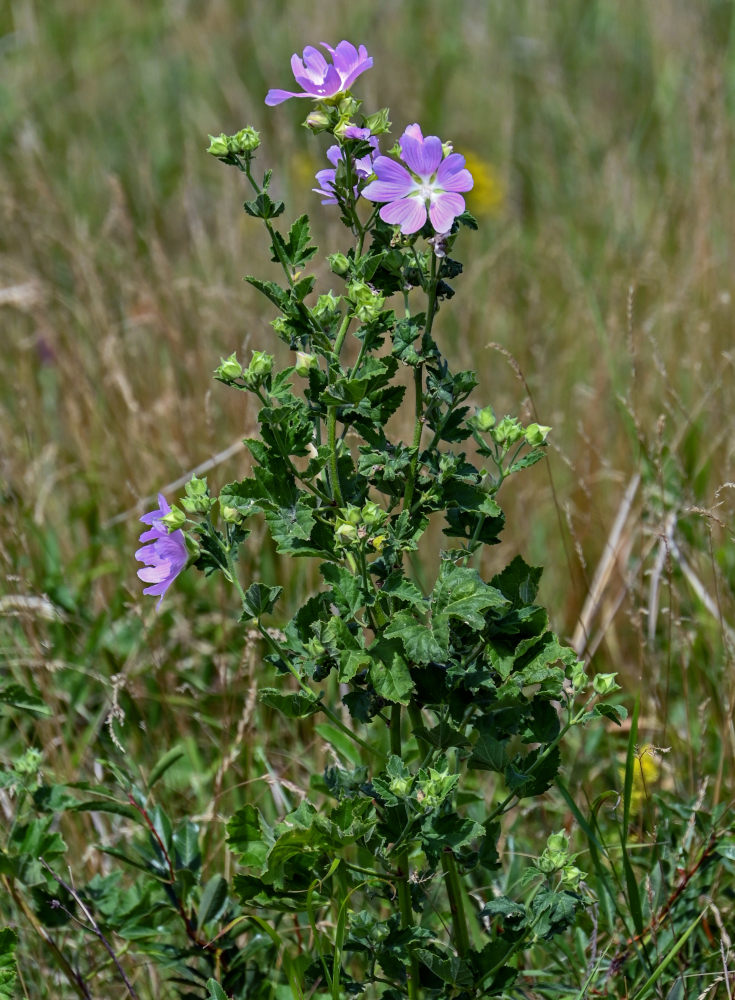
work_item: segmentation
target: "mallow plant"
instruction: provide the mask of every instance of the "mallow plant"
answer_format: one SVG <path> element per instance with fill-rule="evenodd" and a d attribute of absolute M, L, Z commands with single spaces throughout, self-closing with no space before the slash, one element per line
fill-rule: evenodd
<path fill-rule="evenodd" d="M 270 301 L 273 332 L 291 351 L 290 364 L 280 369 L 265 343 L 248 358 L 232 354 L 217 365 L 216 380 L 256 400 L 260 433 L 247 440 L 251 473 L 213 493 L 204 479 L 192 478 L 182 498 L 144 515 L 139 576 L 158 600 L 188 563 L 208 574 L 222 573 L 237 594 L 242 629 L 258 635 L 262 651 L 260 699 L 290 720 L 314 720 L 334 752 L 298 807 L 271 825 L 253 803 L 241 806 L 226 825 L 237 869 L 231 884 L 215 891 L 228 899 L 226 939 L 208 985 L 212 997 L 289 997 L 476 998 L 503 994 L 522 973 L 533 944 L 566 932 L 585 903 L 585 881 L 563 831 L 551 835 L 509 893 L 503 891 L 504 835 L 519 804 L 531 823 L 530 800 L 543 798 L 560 769 L 562 741 L 571 728 L 602 715 L 618 722 L 620 710 L 602 699 L 617 687 L 611 674 L 588 679 L 583 665 L 550 628 L 548 614 L 536 601 L 541 571 L 518 556 L 487 580 L 478 569 L 483 548 L 497 543 L 506 520 L 497 498 L 505 479 L 542 459 L 549 430 L 475 404 L 478 380 L 474 371 L 455 371 L 441 351 L 440 314 L 451 307 L 462 271 L 456 248 L 477 228 L 463 197 L 474 183 L 460 151 L 416 122 L 392 132 L 387 109 L 367 113 L 351 89 L 374 62 L 365 49 L 344 41 L 292 57 L 297 91 L 270 90 L 265 103 L 272 108 L 294 97 L 311 101 L 305 124 L 316 139 L 328 136 L 327 165 L 317 174 L 314 200 L 343 221 L 343 243 L 327 255 L 329 280 L 318 289 L 308 217 L 283 225 L 284 205 L 271 194 L 271 172 L 256 169 L 259 136 L 253 127 L 211 138 L 209 153 L 244 176 L 247 215 L 261 220 L 272 256 L 273 274 L 245 279 Z M 237 559 L 255 520 L 263 521 L 281 558 L 316 560 L 321 583 L 288 621 L 282 612 L 282 588 L 241 578 Z M 445 543 L 439 551 L 421 541 L 430 524 L 441 526 Z M 430 590 L 411 571 L 419 559 Z M 205 956 L 213 944 L 192 938 Z"/>

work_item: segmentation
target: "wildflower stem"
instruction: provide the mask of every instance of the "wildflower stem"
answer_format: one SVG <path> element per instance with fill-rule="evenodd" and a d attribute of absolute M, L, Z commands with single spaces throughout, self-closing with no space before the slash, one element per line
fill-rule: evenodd
<path fill-rule="evenodd" d="M 423 364 L 418 364 L 414 371 L 415 407 L 415 418 L 413 439 L 412 443 L 413 455 L 407 476 L 404 497 L 404 509 L 410 509 L 414 491 L 419 462 L 421 436 L 424 422 Z M 430 336 L 436 309 L 437 272 L 436 263 L 436 257 L 432 253 L 431 260 L 428 293 L 428 305 L 426 323 L 423 338 L 425 344 Z"/>
<path fill-rule="evenodd" d="M 329 405 L 327 416 L 327 432 L 329 452 L 329 469 L 333 498 L 341 508 L 345 505 L 339 481 L 337 457 L 336 425 L 337 417 L 337 405 Z M 338 359 L 344 342 L 351 318 L 349 314 L 344 317 L 334 345 L 334 352 Z"/>
<path fill-rule="evenodd" d="M 460 957 L 464 957 L 469 949 L 469 938 L 462 890 L 455 858 L 450 848 L 446 848 L 442 856 L 442 865 L 446 878 L 445 882 L 452 916 L 454 944 Z"/>
<path fill-rule="evenodd" d="M 409 869 L 408 850 L 403 848 L 396 858 L 397 880 L 397 887 L 402 929 L 410 928 L 413 923 L 413 915 L 409 877 L 410 873 Z M 401 758 L 401 704 L 394 704 L 391 711 L 390 732 L 391 753 Z M 410 952 L 409 966 L 407 980 L 408 996 L 409 1000 L 418 1000 L 418 964 L 413 952 Z"/>

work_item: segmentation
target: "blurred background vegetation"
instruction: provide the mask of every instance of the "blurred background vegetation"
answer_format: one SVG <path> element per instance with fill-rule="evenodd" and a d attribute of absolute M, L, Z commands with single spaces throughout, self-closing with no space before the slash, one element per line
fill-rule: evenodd
<path fill-rule="evenodd" d="M 541 596 L 557 629 L 592 659 L 593 670 L 620 672 L 625 705 L 640 697 L 639 740 L 654 748 L 640 774 L 636 818 L 642 842 L 654 838 L 664 808 L 711 810 L 731 803 L 735 788 L 734 507 L 735 12 L 732 0 L 462 0 L 375 0 L 371 4 L 297 3 L 292 0 L 5 1 L 0 8 L 0 663 L 3 678 L 34 689 L 53 711 L 49 718 L 3 717 L 0 750 L 6 769 L 28 745 L 44 749 L 44 768 L 58 780 L 80 780 L 96 773 L 96 758 L 126 751 L 128 766 L 146 770 L 177 741 L 186 754 L 167 776 L 169 790 L 190 814 L 229 816 L 252 781 L 262 797 L 289 782 L 305 787 L 324 750 L 307 724 L 287 747 L 277 719 L 252 703 L 261 672 L 255 654 L 232 621 L 236 596 L 191 574 L 176 583 L 158 616 L 136 577 L 137 516 L 151 496 L 207 462 L 214 488 L 245 474 L 245 452 L 236 444 L 255 429 L 247 403 L 210 379 L 221 356 L 260 348 L 277 352 L 267 304 L 241 278 L 271 273 L 258 222 L 244 215 L 241 178 L 206 155 L 207 135 L 252 124 L 263 134 L 259 163 L 272 167 L 289 215 L 310 211 L 320 246 L 333 250 L 339 223 L 310 190 L 325 149 L 300 127 L 305 101 L 268 111 L 262 102 L 269 86 L 290 86 L 289 57 L 309 42 L 365 42 L 378 67 L 355 87 L 368 109 L 389 105 L 396 138 L 414 120 L 465 152 L 477 183 L 467 202 L 481 223 L 480 233 L 462 237 L 457 297 L 443 307 L 435 331 L 453 367 L 477 368 L 481 383 L 475 403 L 552 425 L 550 459 L 515 479 L 503 499 L 508 519 L 504 542 L 487 560 L 488 573 L 517 553 L 545 568 Z M 581 802 L 619 786 L 628 733 L 592 734 L 567 765 L 567 783 Z M 316 582 L 310 567 L 284 565 L 254 536 L 244 556 L 243 578 L 283 583 L 294 608 Z M 63 831 L 76 865 L 99 866 L 85 846 L 113 835 L 108 822 L 88 816 Z M 701 952 L 716 956 L 723 940 L 713 920 Z M 566 805 L 550 803 L 549 828 L 569 819 Z M 11 822 L 16 806 L 0 786 L 4 821 Z M 212 841 L 210 860 L 223 853 L 221 829 Z M 732 906 L 732 873 L 722 890 Z"/>

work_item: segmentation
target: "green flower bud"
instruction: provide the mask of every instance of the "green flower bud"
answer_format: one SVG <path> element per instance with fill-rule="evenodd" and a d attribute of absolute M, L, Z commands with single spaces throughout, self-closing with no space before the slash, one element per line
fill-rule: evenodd
<path fill-rule="evenodd" d="M 391 792 L 398 797 L 401 797 L 407 795 L 410 789 L 411 783 L 411 778 L 399 776 L 391 779 L 389 786 Z"/>
<path fill-rule="evenodd" d="M 367 117 L 365 123 L 364 127 L 369 128 L 373 135 L 379 135 L 388 131 L 390 127 L 391 123 L 388 117 L 389 112 L 389 108 L 383 108 Z"/>
<path fill-rule="evenodd" d="M 320 295 L 312 311 L 314 316 L 320 319 L 336 313 L 339 307 L 341 300 L 341 296 L 336 296 L 331 292 Z"/>
<path fill-rule="evenodd" d="M 525 438 L 527 443 L 532 447 L 536 447 L 544 443 L 552 427 L 540 425 L 536 423 L 532 423 L 525 429 Z"/>
<path fill-rule="evenodd" d="M 173 505 L 168 513 L 161 518 L 161 522 L 171 531 L 179 529 L 183 526 L 186 521 L 186 516 L 182 510 L 175 505 Z"/>
<path fill-rule="evenodd" d="M 517 418 L 513 418 L 506 416 L 495 426 L 492 436 L 497 443 L 504 444 L 509 447 L 524 436 L 524 430 L 520 422 Z"/>
<path fill-rule="evenodd" d="M 42 751 L 32 747 L 27 750 L 13 762 L 13 769 L 18 775 L 27 776 L 35 776 L 40 769 L 43 757 Z"/>
<path fill-rule="evenodd" d="M 237 359 L 236 354 L 232 353 L 227 359 L 222 359 L 214 373 L 217 378 L 227 381 L 235 379 L 241 376 L 243 372 L 242 366 Z"/>
<path fill-rule="evenodd" d="M 569 844 L 569 840 L 565 833 L 559 832 L 550 835 L 547 840 L 546 850 L 549 852 L 560 852 L 565 854 L 568 852 Z"/>
<path fill-rule="evenodd" d="M 599 695 L 604 696 L 620 689 L 620 685 L 616 683 L 616 673 L 608 673 L 606 674 L 597 674 L 593 679 L 593 690 Z"/>
<path fill-rule="evenodd" d="M 377 318 L 384 305 L 384 297 L 374 291 L 370 285 L 361 281 L 351 282 L 347 289 L 348 297 L 355 307 L 355 316 L 362 322 L 369 322 Z"/>
<path fill-rule="evenodd" d="M 335 530 L 336 535 L 342 542 L 351 542 L 356 540 L 358 536 L 358 532 L 356 526 L 345 521 L 340 521 Z"/>
<path fill-rule="evenodd" d="M 228 152 L 238 155 L 247 155 L 251 154 L 259 147 L 260 143 L 259 133 L 255 129 L 250 126 L 246 126 L 235 134 L 226 138 L 227 144 Z"/>
<path fill-rule="evenodd" d="M 210 144 L 206 151 L 212 155 L 218 157 L 228 156 L 229 151 L 228 147 L 227 136 L 222 132 L 217 138 L 209 134 Z"/>
<path fill-rule="evenodd" d="M 362 522 L 371 530 L 376 528 L 383 524 L 387 516 L 387 512 L 379 505 L 372 501 L 367 501 L 362 509 Z"/>
<path fill-rule="evenodd" d="M 309 128 L 315 135 L 327 130 L 330 126 L 330 120 L 328 115 L 322 110 L 315 109 L 308 114 L 304 123 L 305 127 Z"/>
<path fill-rule="evenodd" d="M 206 496 L 208 492 L 207 477 L 200 478 L 195 475 L 193 475 L 190 481 L 185 486 L 185 491 L 188 498 L 198 498 Z"/>
<path fill-rule="evenodd" d="M 343 277 L 350 271 L 350 262 L 344 254 L 340 253 L 335 253 L 328 256 L 327 260 L 333 273 Z"/>
<path fill-rule="evenodd" d="M 260 385 L 272 370 L 274 360 L 273 356 L 261 351 L 253 351 L 251 360 L 247 369 L 242 373 L 249 387 L 256 387 Z"/>
<path fill-rule="evenodd" d="M 233 507 L 228 505 L 220 505 L 220 510 L 223 520 L 228 523 L 235 524 L 239 524 L 243 520 L 243 516 L 240 511 Z"/>
<path fill-rule="evenodd" d="M 492 407 L 489 405 L 478 411 L 475 417 L 475 424 L 478 430 L 484 433 L 490 430 L 496 424 L 496 417 Z"/>
<path fill-rule="evenodd" d="M 587 687 L 588 681 L 584 663 L 580 661 L 577 661 L 572 668 L 572 675 L 571 679 L 573 690 L 578 693 Z"/>
<path fill-rule="evenodd" d="M 586 878 L 587 873 L 582 871 L 574 865 L 566 865 L 561 872 L 561 883 L 572 889 L 576 889 L 581 881 Z"/>
<path fill-rule="evenodd" d="M 314 368 L 318 367 L 318 358 L 314 355 L 299 351 L 297 353 L 296 362 L 294 367 L 295 373 L 303 377 L 307 377 L 310 370 Z"/>

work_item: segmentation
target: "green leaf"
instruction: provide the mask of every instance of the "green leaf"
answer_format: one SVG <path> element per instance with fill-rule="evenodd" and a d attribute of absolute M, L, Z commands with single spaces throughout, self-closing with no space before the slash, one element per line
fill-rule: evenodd
<path fill-rule="evenodd" d="M 202 859 L 199 838 L 199 827 L 190 820 L 184 820 L 176 829 L 173 834 L 172 840 L 175 868 L 178 870 L 183 869 L 197 872 L 201 867 Z"/>
<path fill-rule="evenodd" d="M 260 291 L 275 305 L 282 310 L 287 311 L 289 306 L 289 297 L 287 292 L 274 282 L 260 279 L 252 275 L 248 275 L 243 279 Z"/>
<path fill-rule="evenodd" d="M 582 902 L 579 896 L 568 891 L 556 892 L 541 888 L 534 897 L 530 905 L 530 916 L 534 931 L 539 938 L 547 939 L 563 931 L 574 923 L 576 913 Z"/>
<path fill-rule="evenodd" d="M 533 604 L 537 594 L 539 582 L 542 574 L 542 568 L 528 566 L 520 556 L 516 556 L 506 568 L 492 579 L 491 585 L 498 589 L 512 604 L 516 608 Z"/>
<path fill-rule="evenodd" d="M 15 995 L 15 988 L 17 977 L 15 953 L 17 945 L 17 936 L 14 930 L 8 927 L 0 929 L 0 1000 L 11 1000 Z"/>
<path fill-rule="evenodd" d="M 320 567 L 320 572 L 325 580 L 332 588 L 331 596 L 338 608 L 341 614 L 349 618 L 354 618 L 363 606 L 364 602 L 360 578 L 343 567 L 332 563 L 323 563 Z"/>
<path fill-rule="evenodd" d="M 52 714 L 51 710 L 38 695 L 30 692 L 22 686 L 16 683 L 0 685 L 0 703 L 33 715 L 48 716 Z"/>
<path fill-rule="evenodd" d="M 439 644 L 431 628 L 417 621 L 413 614 L 407 611 L 401 611 L 394 615 L 384 634 L 388 638 L 397 638 L 402 642 L 408 659 L 416 663 L 427 664 L 433 661 L 442 659 L 447 653 L 446 644 Z"/>
<path fill-rule="evenodd" d="M 209 996 L 206 1000 L 230 1000 L 224 990 L 213 978 L 208 979 L 206 984 L 209 991 Z"/>
<path fill-rule="evenodd" d="M 157 781 L 176 763 L 185 755 L 184 749 L 180 747 L 174 747 L 165 753 L 151 771 L 147 781 L 147 788 L 150 790 Z"/>
<path fill-rule="evenodd" d="M 475 721 L 475 728 L 479 733 L 479 737 L 473 748 L 473 752 L 467 763 L 467 768 L 492 771 L 503 773 L 508 762 L 507 740 L 498 739 L 492 718 L 481 717 Z"/>
<path fill-rule="evenodd" d="M 197 927 L 201 929 L 206 924 L 220 916 L 226 906 L 228 893 L 228 886 L 227 881 L 222 875 L 217 874 L 210 879 L 203 888 L 197 912 Z"/>
<path fill-rule="evenodd" d="M 240 856 L 241 863 L 247 867 L 261 868 L 274 841 L 272 832 L 263 819 L 257 808 L 250 804 L 246 804 L 235 812 L 226 825 L 228 846 Z"/>
<path fill-rule="evenodd" d="M 288 718 L 305 718 L 314 714 L 320 710 L 320 704 L 316 694 L 306 689 L 301 689 L 295 692 L 283 692 L 274 688 L 261 688 L 258 693 L 259 701 L 275 709 Z"/>
<path fill-rule="evenodd" d="M 499 591 L 485 583 L 476 570 L 460 566 L 444 561 L 441 565 L 439 576 L 432 597 L 432 614 L 458 619 L 474 629 L 483 630 L 485 623 L 484 612 L 490 608 L 503 608 L 508 604 L 507 600 Z"/>
<path fill-rule="evenodd" d="M 300 540 L 309 540 L 315 521 L 312 508 L 300 497 L 294 506 L 281 507 L 276 510 L 267 512 L 265 518 L 279 553 L 286 554 L 297 552 Z"/>
<path fill-rule="evenodd" d="M 449 813 L 442 815 L 431 814 L 424 822 L 421 829 L 421 843 L 429 861 L 433 864 L 439 863 L 442 853 L 449 850 L 456 854 L 460 848 L 471 845 L 473 841 L 483 837 L 484 829 L 482 825 L 473 820 L 454 813 Z"/>
<path fill-rule="evenodd" d="M 377 694 L 388 702 L 406 705 L 410 702 L 410 695 L 414 688 L 413 682 L 406 662 L 396 647 L 395 641 L 391 642 L 380 640 L 370 648 L 376 655 L 371 664 L 369 674 L 371 682 Z"/>
<path fill-rule="evenodd" d="M 258 619 L 264 614 L 271 613 L 283 589 L 281 586 L 269 587 L 261 583 L 255 582 L 247 590 L 243 604 L 243 613 L 239 621 L 245 623 L 253 619 Z"/>

